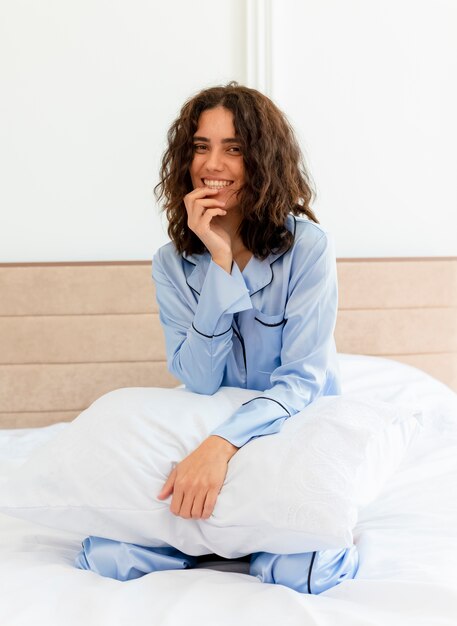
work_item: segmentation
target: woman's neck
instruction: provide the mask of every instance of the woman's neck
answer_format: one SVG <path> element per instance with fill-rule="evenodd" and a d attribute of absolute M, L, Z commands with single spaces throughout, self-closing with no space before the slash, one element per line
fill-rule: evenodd
<path fill-rule="evenodd" d="M 235 254 L 233 254 L 233 258 L 240 270 L 242 272 L 251 259 L 253 255 L 249 250 L 245 249 Z"/>

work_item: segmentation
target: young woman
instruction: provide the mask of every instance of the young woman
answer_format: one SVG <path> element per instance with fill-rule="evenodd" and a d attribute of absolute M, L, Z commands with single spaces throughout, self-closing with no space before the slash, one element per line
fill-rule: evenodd
<path fill-rule="evenodd" d="M 302 157 L 290 124 L 271 100 L 257 91 L 234 84 L 204 90 L 186 102 L 168 134 L 168 147 L 163 158 L 157 196 L 164 201 L 171 242 L 160 248 L 153 259 L 153 274 L 170 371 L 192 391 L 211 395 L 223 385 L 259 390 L 259 395 L 242 406 L 172 470 L 158 497 L 164 499 L 171 497 L 170 512 L 187 519 L 208 518 L 213 511 L 232 456 L 252 438 L 277 433 L 283 422 L 321 395 L 335 395 L 340 391 L 333 333 L 337 309 L 337 290 L 335 260 L 331 244 L 310 207 L 312 192 Z M 358 563 L 356 546 L 347 549 L 288 555 L 260 553 L 250 556 L 249 572 L 264 581 L 283 584 L 305 593 L 319 593 L 356 574 Z M 110 544 L 110 565 L 106 564 L 106 547 L 100 538 L 88 538 L 77 564 L 119 578 L 121 553 Z M 148 562 L 143 572 L 196 565 L 197 560 L 172 549 L 136 548 Z"/>

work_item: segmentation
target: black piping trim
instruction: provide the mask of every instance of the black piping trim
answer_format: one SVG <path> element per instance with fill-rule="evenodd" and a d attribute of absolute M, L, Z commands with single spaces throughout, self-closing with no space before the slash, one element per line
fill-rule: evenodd
<path fill-rule="evenodd" d="M 244 406 L 255 400 L 260 399 L 266 399 L 270 401 L 272 401 L 276 403 L 283 408 L 283 409 L 291 418 L 291 415 L 289 411 L 278 401 L 271 398 L 262 396 L 258 396 L 258 397 L 252 399 L 242 404 L 242 406 Z"/>
<path fill-rule="evenodd" d="M 186 279 L 186 283 L 190 289 L 194 292 L 199 296 L 201 295 L 200 292 L 199 292 L 190 285 L 187 280 L 187 276 Z"/>
<path fill-rule="evenodd" d="M 269 327 L 274 327 L 279 326 L 285 324 L 287 320 L 285 318 L 281 321 L 277 323 L 271 324 L 266 323 L 262 321 L 257 317 L 255 317 L 255 321 L 256 320 L 263 325 Z"/>
<path fill-rule="evenodd" d="M 192 328 L 199 334 L 207 338 L 212 338 L 221 336 L 225 334 L 230 331 L 232 327 L 229 327 L 226 332 L 225 330 L 223 333 L 212 335 L 210 336 L 200 332 L 194 325 L 192 321 Z"/>
<path fill-rule="evenodd" d="M 250 298 L 251 297 L 263 289 L 271 284 L 273 280 L 274 276 L 274 274 L 272 268 L 272 264 L 270 264 L 271 278 L 269 282 L 256 291 L 250 294 Z"/>
<path fill-rule="evenodd" d="M 311 579 L 312 571 L 315 560 L 316 554 L 318 553 L 314 552 L 313 553 L 309 569 L 307 584 L 308 588 L 308 593 L 310 594 L 312 593 L 311 588 Z"/>
<path fill-rule="evenodd" d="M 217 337 L 222 336 L 226 334 L 230 331 L 232 327 L 229 327 L 227 330 L 222 333 L 213 335 L 213 337 Z"/>
<path fill-rule="evenodd" d="M 234 326 L 231 327 L 236 336 L 239 340 L 242 348 L 244 364 L 245 370 L 247 370 L 247 365 L 245 347 L 244 341 L 242 337 Z"/>
<path fill-rule="evenodd" d="M 255 292 L 254 292 L 249 296 L 251 297 L 263 289 L 271 284 L 274 278 L 273 264 L 280 259 L 283 255 L 287 253 L 291 248 L 289 248 L 282 253 L 270 264 L 271 278 L 269 282 Z M 292 217 L 294 221 L 294 230 L 293 235 L 295 241 L 296 230 L 296 226 L 297 222 L 295 217 L 293 214 Z"/>

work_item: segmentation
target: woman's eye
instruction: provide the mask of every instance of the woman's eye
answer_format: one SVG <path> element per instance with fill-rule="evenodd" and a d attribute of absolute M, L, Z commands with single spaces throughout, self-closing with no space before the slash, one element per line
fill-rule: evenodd
<path fill-rule="evenodd" d="M 233 146 L 229 148 L 229 152 L 236 154 L 240 154 L 241 152 L 241 151 L 240 147 L 236 146 Z"/>
<path fill-rule="evenodd" d="M 207 148 L 207 146 L 203 144 L 194 144 L 193 147 L 194 151 L 199 152 L 204 152 Z"/>

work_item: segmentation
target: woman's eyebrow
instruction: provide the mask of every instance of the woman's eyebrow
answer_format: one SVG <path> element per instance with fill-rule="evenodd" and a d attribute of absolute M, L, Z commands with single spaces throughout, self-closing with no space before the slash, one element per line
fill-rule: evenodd
<path fill-rule="evenodd" d="M 225 138 L 221 140 L 221 143 L 231 143 L 235 142 L 239 144 L 240 140 L 237 136 L 232 138 Z M 200 141 L 210 143 L 210 139 L 202 136 L 194 136 L 193 139 L 195 141 Z"/>

